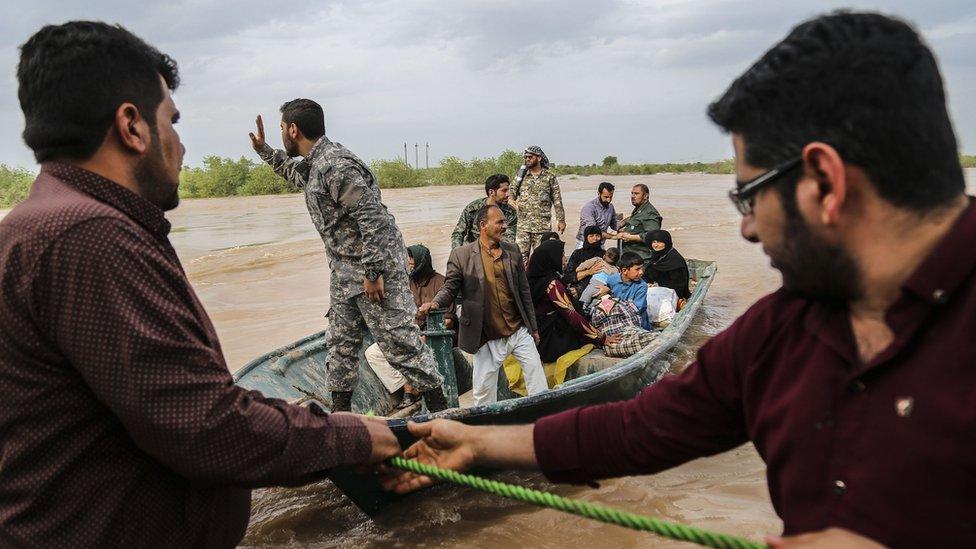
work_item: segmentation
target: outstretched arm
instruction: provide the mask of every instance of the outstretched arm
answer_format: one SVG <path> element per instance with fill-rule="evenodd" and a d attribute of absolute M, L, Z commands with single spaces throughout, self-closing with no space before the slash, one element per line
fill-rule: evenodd
<path fill-rule="evenodd" d="M 404 457 L 442 468 L 463 471 L 476 466 L 504 469 L 538 470 L 533 439 L 533 425 L 472 427 L 452 420 L 437 419 L 426 423 L 408 423 L 409 432 L 420 440 L 404 452 Z M 434 480 L 427 476 L 387 470 L 387 476 L 380 481 L 385 489 L 403 494 L 434 484 Z"/>

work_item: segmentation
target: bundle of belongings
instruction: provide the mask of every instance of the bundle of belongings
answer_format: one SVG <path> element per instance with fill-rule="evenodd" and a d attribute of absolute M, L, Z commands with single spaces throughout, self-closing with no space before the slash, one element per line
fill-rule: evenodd
<path fill-rule="evenodd" d="M 668 325 L 674 317 L 678 308 L 678 296 L 674 289 L 666 287 L 653 285 L 648 287 L 646 296 L 647 306 L 647 313 L 649 321 L 656 327 L 664 327 Z"/>
<path fill-rule="evenodd" d="M 603 349 L 606 356 L 613 357 L 625 357 L 630 356 L 647 346 L 659 333 L 642 329 L 640 315 L 635 305 L 631 302 L 615 298 L 609 295 L 604 295 L 591 309 L 591 324 L 606 335 L 620 334 L 622 339 L 618 343 L 605 345 Z"/>

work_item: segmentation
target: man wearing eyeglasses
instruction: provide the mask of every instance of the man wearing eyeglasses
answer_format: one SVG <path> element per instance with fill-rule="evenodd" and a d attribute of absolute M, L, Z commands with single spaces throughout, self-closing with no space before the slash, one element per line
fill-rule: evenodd
<path fill-rule="evenodd" d="M 561 235 L 566 229 L 565 214 L 559 184 L 555 175 L 551 172 L 549 159 L 539 146 L 530 146 L 523 153 L 525 173 L 520 172 L 512 186 L 512 197 L 509 204 L 517 209 L 517 222 L 516 242 L 522 254 L 523 263 L 527 264 L 531 251 L 541 243 L 543 235 L 552 231 L 552 209 L 556 214 L 558 231 Z"/>
<path fill-rule="evenodd" d="M 476 427 L 442 420 L 410 427 L 421 439 L 405 455 L 459 470 L 474 465 L 542 470 L 552 482 L 584 483 L 603 478 L 652 473 L 752 442 L 766 463 L 771 501 L 784 523 L 785 537 L 766 540 L 774 547 L 976 546 L 976 348 L 971 344 L 976 325 L 976 209 L 967 195 L 935 56 L 907 23 L 877 14 L 839 12 L 802 23 L 743 74 L 708 108 L 711 119 L 733 136 L 738 184 L 731 196 L 742 215 L 742 237 L 760 244 L 783 277 L 783 287 L 760 301 L 699 350 L 697 360 L 681 374 L 661 380 L 630 401 L 573 409 L 524 426 Z M 405 492 L 431 482 L 427 477 L 404 475 L 387 479 L 387 487 Z"/>

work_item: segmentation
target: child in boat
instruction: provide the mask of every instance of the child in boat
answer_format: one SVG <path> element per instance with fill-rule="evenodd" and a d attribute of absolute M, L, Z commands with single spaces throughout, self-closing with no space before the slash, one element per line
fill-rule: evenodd
<path fill-rule="evenodd" d="M 605 282 L 605 277 L 620 272 L 616 265 L 620 255 L 619 249 L 615 248 L 611 248 L 604 251 L 602 257 L 595 257 L 587 260 L 579 264 L 576 268 L 577 272 L 591 269 L 599 262 L 602 266 L 600 272 L 607 276 L 602 277 Z"/>
<path fill-rule="evenodd" d="M 629 356 L 641 350 L 651 343 L 658 333 L 646 330 L 641 327 L 641 319 L 636 307 L 633 303 L 615 298 L 610 295 L 602 295 L 592 309 L 591 323 L 605 335 L 618 335 L 621 339 L 616 343 L 605 345 L 603 350 L 607 357 L 624 357 Z"/>
<path fill-rule="evenodd" d="M 602 294 L 600 289 L 605 289 L 605 293 L 609 293 L 609 289 L 607 285 L 607 280 L 609 276 L 620 272 L 617 266 L 620 256 L 620 251 L 616 247 L 605 250 L 602 259 L 594 258 L 590 262 L 602 261 L 603 269 L 592 276 L 588 284 L 580 294 L 579 300 L 586 314 L 588 314 L 592 307 L 599 299 Z M 588 265 L 584 262 L 577 269 L 588 269 L 592 267 L 592 264 Z"/>
<path fill-rule="evenodd" d="M 643 268 L 643 262 L 640 256 L 632 252 L 625 252 L 621 257 L 619 264 L 620 272 L 609 276 L 606 282 L 610 292 L 615 297 L 619 299 L 632 302 L 637 309 L 641 319 L 641 326 L 646 330 L 650 330 L 650 324 L 647 315 L 647 284 L 642 280 Z"/>

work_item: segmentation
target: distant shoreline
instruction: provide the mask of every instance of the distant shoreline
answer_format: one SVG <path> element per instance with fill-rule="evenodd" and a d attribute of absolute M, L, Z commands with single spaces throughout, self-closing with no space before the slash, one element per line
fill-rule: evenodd
<path fill-rule="evenodd" d="M 180 196 L 185 199 L 290 194 L 299 191 L 273 173 L 268 165 L 242 156 L 239 160 L 210 156 L 204 158 L 202 167 L 184 167 L 180 175 Z M 514 176 L 521 164 L 521 155 L 509 149 L 496 157 L 478 158 L 464 161 L 456 157 L 445 157 L 438 166 L 430 168 L 413 168 L 401 159 L 375 161 L 369 164 L 381 188 L 412 188 L 430 186 L 481 185 L 490 174 L 502 173 Z M 552 171 L 558 176 L 603 176 L 648 175 L 670 173 L 734 174 L 734 161 L 730 159 L 713 162 L 621 164 L 612 156 L 606 156 L 601 164 L 554 166 Z M 26 197 L 36 173 L 28 169 L 0 164 L 0 209 L 11 208 Z M 959 155 L 963 168 L 976 168 L 976 155 Z"/>

